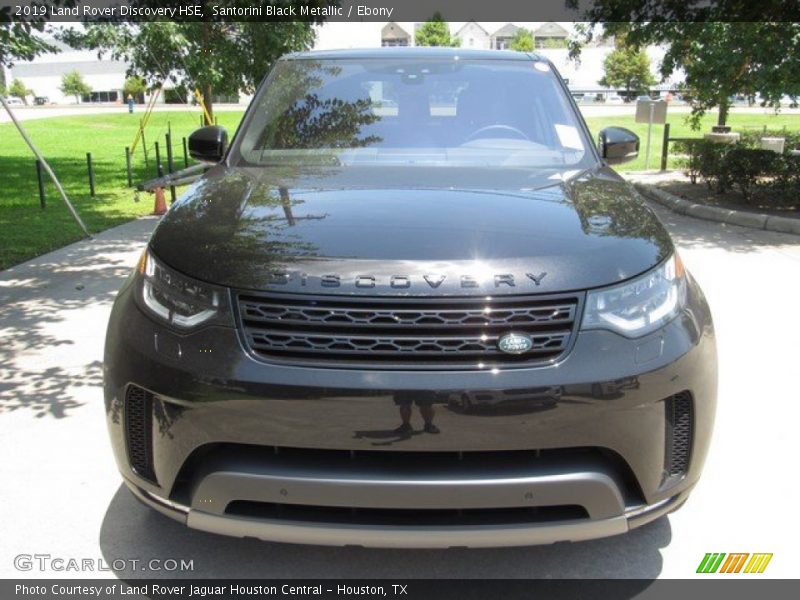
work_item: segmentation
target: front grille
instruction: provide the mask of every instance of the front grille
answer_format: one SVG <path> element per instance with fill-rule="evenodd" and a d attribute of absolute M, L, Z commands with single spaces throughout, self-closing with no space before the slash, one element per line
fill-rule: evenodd
<path fill-rule="evenodd" d="M 132 470 L 142 477 L 152 482 L 156 481 L 153 464 L 152 447 L 152 404 L 153 398 L 152 394 L 137 386 L 131 385 L 127 388 L 125 399 L 125 436 L 129 462 Z"/>
<path fill-rule="evenodd" d="M 693 432 L 693 421 L 692 398 L 688 390 L 669 397 L 665 402 L 666 418 L 666 437 L 665 472 L 668 477 L 682 476 L 688 469 L 691 451 Z"/>
<path fill-rule="evenodd" d="M 487 368 L 554 361 L 567 352 L 573 340 L 581 305 L 581 297 L 577 295 L 521 297 L 420 299 L 416 298 L 356 298 L 267 295 L 242 292 L 237 295 L 239 326 L 246 344 L 254 354 L 266 360 L 292 363 L 385 368 L 441 368 L 446 366 Z M 521 355 L 504 354 L 497 347 L 498 338 L 509 332 L 527 334 L 532 340 L 532 349 Z"/>

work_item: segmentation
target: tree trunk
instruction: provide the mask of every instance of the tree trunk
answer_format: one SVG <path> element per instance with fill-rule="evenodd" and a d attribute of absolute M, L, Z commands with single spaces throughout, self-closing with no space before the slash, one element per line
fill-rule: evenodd
<path fill-rule="evenodd" d="M 203 87 L 202 95 L 203 93 L 203 101 L 205 105 L 207 113 L 206 120 L 206 125 L 214 125 L 213 104 L 213 86 L 210 84 L 208 84 Z"/>
<path fill-rule="evenodd" d="M 206 125 L 209 126 L 214 124 L 213 106 L 213 83 L 206 83 L 202 89 L 203 99 L 206 110 L 204 114 L 206 119 Z M 207 58 L 210 53 L 210 41 L 212 24 L 207 21 L 203 23 L 203 51 Z"/>
<path fill-rule="evenodd" d="M 730 106 L 727 97 L 720 100 L 719 105 L 717 127 L 725 127 Z"/>

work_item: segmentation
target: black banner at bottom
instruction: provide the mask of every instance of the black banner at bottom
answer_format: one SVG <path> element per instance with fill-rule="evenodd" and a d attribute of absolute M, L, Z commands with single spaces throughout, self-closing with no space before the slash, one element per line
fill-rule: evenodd
<path fill-rule="evenodd" d="M 55 600 L 116 599 L 203 600 L 263 600 L 273 598 L 288 600 L 323 600 L 361 598 L 374 600 L 384 598 L 411 600 L 433 598 L 440 600 L 457 599 L 462 600 L 498 598 L 508 600 L 515 598 L 616 599 L 638 598 L 655 599 L 665 598 L 685 600 L 692 598 L 724 597 L 728 600 L 800 597 L 800 584 L 795 580 L 774 580 L 732 577 L 728 578 L 687 580 L 521 580 L 517 579 L 487 580 L 450 579 L 404 580 L 292 580 L 258 579 L 226 580 L 147 579 L 122 581 L 111 579 L 80 580 L 76 579 L 0 580 L 0 597 L 4 600 L 49 598 Z"/>

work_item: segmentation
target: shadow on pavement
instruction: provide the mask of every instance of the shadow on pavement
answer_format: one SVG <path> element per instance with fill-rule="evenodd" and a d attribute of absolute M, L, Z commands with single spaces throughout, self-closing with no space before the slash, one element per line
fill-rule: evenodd
<path fill-rule="evenodd" d="M 406 550 L 327 547 L 269 543 L 256 540 L 225 537 L 192 530 L 139 503 L 122 484 L 111 501 L 101 527 L 99 542 L 104 561 L 110 565 L 117 559 L 137 559 L 144 563 L 153 559 L 193 560 L 194 571 L 180 572 L 113 570 L 121 579 L 152 578 L 494 578 L 604 578 L 613 577 L 642 579 L 642 590 L 658 576 L 662 568 L 661 550 L 671 542 L 671 526 L 666 517 L 624 535 L 586 542 L 514 548 L 426 550 Z"/>
<path fill-rule="evenodd" d="M 699 249 L 719 249 L 738 254 L 754 253 L 766 249 L 771 249 L 800 244 L 800 237 L 794 235 L 741 227 L 677 214 L 668 209 L 653 202 L 647 202 L 668 230 L 678 248 Z M 732 255 L 729 259 L 735 259 Z"/>
<path fill-rule="evenodd" d="M 102 345 L 108 308 L 135 263 L 135 253 L 146 241 L 155 223 L 148 218 L 100 233 L 93 239 L 76 243 L 0 273 L 0 365 L 0 414 L 14 410 L 29 409 L 38 417 L 64 418 L 83 404 L 76 389 L 102 385 Z"/>

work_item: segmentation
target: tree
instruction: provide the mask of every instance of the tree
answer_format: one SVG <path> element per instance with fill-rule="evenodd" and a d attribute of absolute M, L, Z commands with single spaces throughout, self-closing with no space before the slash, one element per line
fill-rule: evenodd
<path fill-rule="evenodd" d="M 648 91 L 650 86 L 656 83 L 656 79 L 652 74 L 650 68 L 650 60 L 645 51 L 622 45 L 607 55 L 604 61 L 604 76 L 597 82 L 602 86 L 610 88 L 624 88 L 626 92 L 626 98 L 630 98 L 636 93 Z"/>
<path fill-rule="evenodd" d="M 566 38 L 558 37 L 544 37 L 539 39 L 539 45 L 541 48 L 560 49 L 564 49 L 568 47 L 568 41 Z"/>
<path fill-rule="evenodd" d="M 725 127 L 730 107 L 730 97 L 742 93 L 752 100 L 759 94 L 763 106 L 780 107 L 782 95 L 800 96 L 800 70 L 797 59 L 797 49 L 800 44 L 800 23 L 789 17 L 797 8 L 797 1 L 763 0 L 757 4 L 736 0 L 719 0 L 709 3 L 704 0 L 686 0 L 650 3 L 644 9 L 638 0 L 596 0 L 580 18 L 587 24 L 579 28 L 571 46 L 571 56 L 578 57 L 581 46 L 597 35 L 597 25 L 603 23 L 601 36 L 622 35 L 631 47 L 642 48 L 651 45 L 661 45 L 666 51 L 659 71 L 664 79 L 681 70 L 685 75 L 685 87 L 691 99 L 692 111 L 690 121 L 694 129 L 699 128 L 702 115 L 711 108 L 718 107 L 718 127 Z M 574 7 L 579 0 L 568 0 Z"/>
<path fill-rule="evenodd" d="M 415 33 L 415 44 L 418 46 L 432 46 L 455 47 L 460 46 L 460 39 L 450 35 L 448 23 L 444 21 L 441 13 L 435 12 L 432 17 L 420 26 Z"/>
<path fill-rule="evenodd" d="M 21 80 L 16 77 L 12 82 L 12 83 L 8 90 L 8 95 L 21 99 L 27 105 L 27 97 L 33 93 L 29 88 L 27 88 Z"/>
<path fill-rule="evenodd" d="M 59 89 L 66 95 L 72 95 L 76 98 L 76 103 L 80 103 L 80 97 L 91 93 L 92 89 L 84 80 L 82 76 L 76 69 L 67 73 L 62 76 L 62 83 Z"/>
<path fill-rule="evenodd" d="M 322 146 L 334 148 L 346 148 L 367 147 L 381 141 L 381 137 L 374 135 L 362 135 L 362 128 L 380 121 L 381 117 L 375 114 L 375 107 L 370 97 L 349 101 L 339 98 L 319 98 L 319 88 L 323 83 L 341 72 L 341 67 L 333 67 L 318 61 L 304 61 L 292 68 L 279 70 L 275 73 L 271 90 L 282 100 L 274 103 L 279 106 L 289 106 L 283 112 L 277 115 L 272 123 L 262 131 L 258 143 L 264 147 L 287 149 L 304 149 Z"/>
<path fill-rule="evenodd" d="M 96 49 L 99 54 L 129 63 L 129 74 L 138 73 L 150 85 L 172 82 L 175 87 L 183 86 L 192 91 L 199 89 L 213 123 L 213 95 L 234 95 L 240 92 L 252 94 L 280 55 L 310 48 L 315 38 L 313 24 L 323 22 L 322 16 L 313 21 L 262 22 L 207 20 L 199 22 L 157 21 L 133 24 L 122 22 L 87 25 L 83 30 L 72 28 L 62 32 L 59 37 L 73 48 Z M 129 0 L 128 5 L 140 7 L 160 5 L 161 0 Z M 251 6 L 249 0 L 232 0 L 225 3 L 228 8 Z M 288 7 L 293 0 L 271 0 L 270 5 Z M 212 0 L 196 4 L 202 6 L 206 15 L 211 14 Z M 326 4 L 325 0 L 311 0 L 303 4 L 311 7 Z"/>
<path fill-rule="evenodd" d="M 130 96 L 136 99 L 146 91 L 146 85 L 144 80 L 140 77 L 134 75 L 128 77 L 123 84 L 123 95 L 126 100 Z"/>
<path fill-rule="evenodd" d="M 534 49 L 534 36 L 530 30 L 523 28 L 519 28 L 516 32 L 510 43 L 510 49 L 522 52 L 532 52 Z"/>
<path fill-rule="evenodd" d="M 43 53 L 57 52 L 56 48 L 39 35 L 44 31 L 47 20 L 46 14 L 29 14 L 18 17 L 10 4 L 0 7 L 0 67 L 10 67 L 18 60 L 28 61 Z M 37 2 L 36 7 L 46 7 L 49 15 L 50 7 L 61 6 L 71 7 L 76 5 L 78 0 L 50 0 L 46 2 Z"/>

